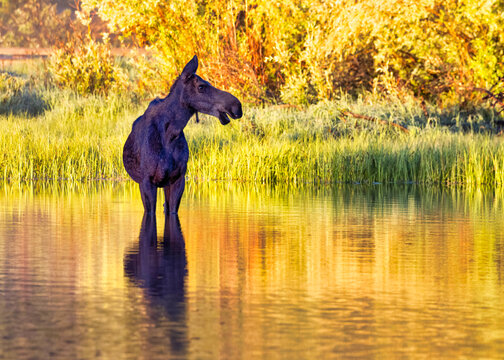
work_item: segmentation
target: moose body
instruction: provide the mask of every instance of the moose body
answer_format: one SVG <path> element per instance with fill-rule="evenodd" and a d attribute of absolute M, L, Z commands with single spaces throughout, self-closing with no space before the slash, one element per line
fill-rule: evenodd
<path fill-rule="evenodd" d="M 132 130 L 124 145 L 123 154 L 123 162 L 126 170 L 133 180 L 139 184 L 143 204 L 145 212 L 154 214 L 156 209 L 157 189 L 164 188 L 165 198 L 165 213 L 177 213 L 185 186 L 185 177 L 189 155 L 188 145 L 184 135 L 183 130 L 192 116 L 198 112 L 218 117 L 221 123 L 225 125 L 230 122 L 228 115 L 235 119 L 242 117 L 242 107 L 240 101 L 232 95 L 216 88 L 196 74 L 199 59 L 195 56 L 184 68 L 181 74 L 173 84 L 167 97 L 163 99 L 157 99 L 151 102 L 144 114 L 133 123 Z"/>

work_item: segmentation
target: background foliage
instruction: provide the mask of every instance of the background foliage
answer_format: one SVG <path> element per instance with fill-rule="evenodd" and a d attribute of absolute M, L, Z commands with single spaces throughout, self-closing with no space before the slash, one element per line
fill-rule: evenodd
<path fill-rule="evenodd" d="M 35 89 L 34 79 L 32 77 L 28 80 L 5 73 L 0 73 L 0 116 L 10 114 L 23 115 L 21 116 L 30 117 L 38 115 L 48 109 L 48 106 Z"/>
<path fill-rule="evenodd" d="M 33 47 L 37 48 L 42 47 L 49 47 L 59 43 L 63 43 L 70 33 L 75 31 L 76 29 L 72 21 L 70 8 L 63 6 L 68 4 L 68 0 L 62 0 L 58 1 L 50 0 L 0 0 L 0 46 L 8 47 L 15 46 Z"/>
<path fill-rule="evenodd" d="M 102 42 L 98 42 L 92 39 L 91 34 L 82 39 L 74 39 L 65 43 L 65 45 L 55 51 L 48 64 L 48 69 L 54 82 L 57 86 L 69 88 L 78 93 L 83 95 L 88 94 L 98 94 L 107 95 L 112 92 L 117 93 L 127 90 L 128 86 L 128 76 L 124 69 L 117 63 L 112 55 L 109 42 L 106 39 Z"/>
<path fill-rule="evenodd" d="M 501 80 L 504 75 L 504 0 L 359 0 L 287 0 L 280 2 L 261 0 L 118 0 L 114 1 L 104 0 L 0 0 L 0 46 L 55 46 L 61 49 L 56 55 L 56 62 L 79 66 L 83 69 L 100 67 L 111 43 L 102 42 L 104 27 L 97 19 L 101 18 L 108 26 L 109 38 L 115 41 L 115 35 L 120 36 L 123 46 L 146 49 L 131 59 L 130 66 L 136 76 L 129 76 L 136 93 L 150 96 L 166 92 L 186 62 L 196 53 L 200 59 L 200 73 L 215 84 L 253 102 L 282 102 L 296 104 L 316 103 L 322 100 L 339 98 L 342 93 L 400 98 L 413 97 L 442 107 L 455 104 L 470 108 L 484 96 L 473 88 L 488 88 L 497 83 L 492 91 L 503 92 Z M 96 92 L 96 86 L 88 86 L 90 80 L 76 74 L 60 74 L 67 66 L 54 66 L 49 69 L 60 86 L 79 87 L 85 91 Z M 78 44 L 72 43 L 76 33 L 85 40 Z M 117 76 L 109 74 L 105 84 L 114 83 Z M 75 16 L 69 11 L 71 2 L 77 11 Z M 110 68 L 117 65 L 108 60 L 104 63 Z M 116 87 L 108 87 L 103 92 L 116 91 Z"/>
<path fill-rule="evenodd" d="M 260 0 L 210 0 L 200 1 L 118 0 L 113 2 L 104 0 L 82 0 L 82 7 L 96 10 L 112 30 L 151 50 L 152 58 L 144 68 L 142 79 L 145 86 L 166 88 L 188 59 L 195 53 L 201 58 L 203 75 L 207 74 L 216 85 L 230 89 L 257 100 L 274 99 L 292 103 L 308 103 L 334 98 L 341 91 L 357 94 L 363 90 L 398 96 L 408 94 L 441 104 L 472 103 L 475 99 L 474 87 L 490 87 L 504 74 L 504 45 L 503 18 L 504 2 L 500 0 L 393 0 L 384 2 L 373 0 L 352 1 L 346 0 L 290 0 L 279 2 Z"/>

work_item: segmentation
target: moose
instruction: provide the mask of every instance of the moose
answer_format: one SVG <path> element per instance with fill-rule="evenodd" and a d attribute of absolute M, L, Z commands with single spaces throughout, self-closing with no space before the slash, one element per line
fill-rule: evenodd
<path fill-rule="evenodd" d="M 123 161 L 125 169 L 132 179 L 139 184 L 145 214 L 155 214 L 158 188 L 164 188 L 165 200 L 164 209 L 166 214 L 177 214 L 185 185 L 185 179 L 189 150 L 183 131 L 191 117 L 199 112 L 217 117 L 223 126 L 230 122 L 229 117 L 236 119 L 242 117 L 242 106 L 239 100 L 231 94 L 216 88 L 196 74 L 198 66 L 198 59 L 195 55 L 185 66 L 180 76 L 176 79 L 171 87 L 168 95 L 163 99 L 156 99 L 151 102 L 143 115 L 134 121 L 131 132 L 126 140 L 123 150 Z"/>

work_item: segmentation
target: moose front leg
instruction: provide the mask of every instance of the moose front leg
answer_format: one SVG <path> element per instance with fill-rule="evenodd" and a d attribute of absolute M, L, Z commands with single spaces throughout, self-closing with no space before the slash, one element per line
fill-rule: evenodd
<path fill-rule="evenodd" d="M 140 184 L 140 189 L 142 200 L 144 207 L 145 213 L 155 214 L 156 207 L 157 193 L 157 187 L 150 182 L 148 178 L 144 178 Z"/>
<path fill-rule="evenodd" d="M 178 178 L 175 182 L 164 188 L 165 197 L 165 201 L 164 208 L 165 214 L 174 214 L 178 213 L 178 208 L 179 210 L 180 203 L 185 186 L 185 176 L 183 175 Z"/>

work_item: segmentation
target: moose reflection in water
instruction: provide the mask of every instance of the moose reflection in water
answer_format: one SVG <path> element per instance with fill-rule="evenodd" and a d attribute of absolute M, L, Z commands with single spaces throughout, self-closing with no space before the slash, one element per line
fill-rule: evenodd
<path fill-rule="evenodd" d="M 187 337 L 186 320 L 186 306 L 185 281 L 187 273 L 187 263 L 185 249 L 185 241 L 181 229 L 178 215 L 166 215 L 164 233 L 159 247 L 157 234 L 156 217 L 150 214 L 144 214 L 138 242 L 138 247 L 126 254 L 124 260 L 124 268 L 126 276 L 130 278 L 133 283 L 144 290 L 146 299 L 149 303 L 148 312 L 158 322 L 160 316 L 166 319 L 171 326 L 167 326 L 165 336 L 169 339 L 171 350 L 174 354 L 183 355 L 186 351 Z"/>
<path fill-rule="evenodd" d="M 187 63 L 181 74 L 173 84 L 167 97 L 163 99 L 157 99 L 151 102 L 144 114 L 133 123 L 132 130 L 124 145 L 123 154 L 123 162 L 126 170 L 133 180 L 139 184 L 143 204 L 146 213 L 155 213 L 157 188 L 164 188 L 165 198 L 165 213 L 177 213 L 185 186 L 185 177 L 189 152 L 188 145 L 184 135 L 183 130 L 191 117 L 199 112 L 217 117 L 224 126 L 230 122 L 229 116 L 234 119 L 240 118 L 242 114 L 242 106 L 239 100 L 231 94 L 216 88 L 196 74 L 199 60 L 195 57 Z"/>

